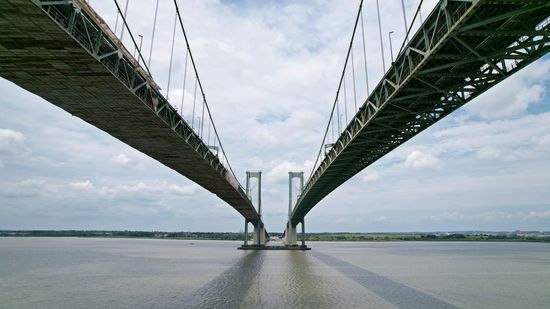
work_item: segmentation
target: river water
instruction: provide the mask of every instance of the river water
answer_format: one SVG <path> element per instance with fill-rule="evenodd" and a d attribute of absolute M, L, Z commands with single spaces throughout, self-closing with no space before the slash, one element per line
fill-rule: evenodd
<path fill-rule="evenodd" d="M 550 308 L 550 244 L 535 243 L 467 242 L 310 243 L 312 251 L 236 251 L 239 242 L 121 239 L 37 238 L 0 238 L 0 308 Z"/>

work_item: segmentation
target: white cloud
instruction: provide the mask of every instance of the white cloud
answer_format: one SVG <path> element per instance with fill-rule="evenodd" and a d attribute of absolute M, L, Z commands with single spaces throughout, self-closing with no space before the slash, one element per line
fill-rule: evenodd
<path fill-rule="evenodd" d="M 438 168 L 442 165 L 439 159 L 433 155 L 428 153 L 425 153 L 419 150 L 415 150 L 407 156 L 403 165 L 407 168 L 424 169 L 433 169 Z"/>
<path fill-rule="evenodd" d="M 26 153 L 27 149 L 25 145 L 25 136 L 23 133 L 9 129 L 4 129 L 0 128 L 0 154 L 16 155 L 20 155 Z"/>
<path fill-rule="evenodd" d="M 550 151 L 550 134 L 545 134 L 547 135 L 536 136 L 532 137 L 531 141 L 536 148 L 545 150 Z"/>
<path fill-rule="evenodd" d="M 133 161 L 125 154 L 121 154 L 123 153 L 111 157 L 111 162 L 112 162 L 117 165 L 122 167 L 126 167 L 133 163 Z"/>
<path fill-rule="evenodd" d="M 192 195 L 197 189 L 197 185 L 193 184 L 183 186 L 166 182 L 167 181 L 154 181 L 150 182 L 139 182 L 135 184 L 127 185 L 103 186 L 97 189 L 98 193 L 105 196 L 116 196 L 123 195 L 142 194 L 154 196 L 156 195 L 165 194 L 180 196 Z"/>
<path fill-rule="evenodd" d="M 544 82 L 550 80 L 550 60 L 546 60 L 531 64 L 528 68 L 521 71 L 487 91 L 484 95 L 465 106 L 472 115 L 480 116 L 487 119 L 493 119 L 513 117 L 517 116 L 524 115 L 530 105 L 540 103 L 544 97 L 545 91 Z"/>
<path fill-rule="evenodd" d="M 288 183 L 289 172 L 304 172 L 304 182 L 306 181 L 310 171 L 313 165 L 313 161 L 307 161 L 302 164 L 299 164 L 295 162 L 287 161 L 283 161 L 281 162 L 276 162 L 268 171 L 265 176 L 268 181 L 275 183 Z"/>
<path fill-rule="evenodd" d="M 21 181 L 17 181 L 0 183 L 0 195 L 11 198 L 24 198 L 35 197 L 42 193 L 48 184 L 44 180 L 32 179 L 26 179 Z"/>
<path fill-rule="evenodd" d="M 458 211 L 451 211 L 449 212 L 445 212 L 438 214 L 430 216 L 429 219 L 433 221 L 464 221 L 468 222 L 475 221 L 494 221 L 501 220 L 510 219 L 514 216 L 509 213 L 498 211 L 490 211 L 478 213 L 465 213 Z"/>
<path fill-rule="evenodd" d="M 374 170 L 369 170 L 360 178 L 365 182 L 375 182 L 380 179 L 380 173 Z"/>
<path fill-rule="evenodd" d="M 547 157 L 550 150 L 550 126 L 546 125 L 550 122 L 550 112 L 538 113 L 540 114 L 528 115 L 514 119 L 507 119 L 483 121 L 467 120 L 461 120 L 450 127 L 437 131 L 433 135 L 436 139 L 430 148 L 440 156 L 445 154 L 463 157 L 473 152 L 478 159 L 512 161 L 532 159 L 542 159 Z"/>
<path fill-rule="evenodd" d="M 484 147 L 479 150 L 478 150 L 476 154 L 478 158 L 490 160 L 499 158 L 501 155 L 500 151 L 498 149 L 491 147 Z"/>
<path fill-rule="evenodd" d="M 70 188 L 77 190 L 86 191 L 90 191 L 95 189 L 94 184 L 89 180 L 84 180 L 86 181 L 78 182 L 73 182 L 69 184 Z"/>
<path fill-rule="evenodd" d="M 525 220 L 536 219 L 541 219 L 550 218 L 550 210 L 544 210 L 546 211 L 535 212 L 537 211 L 532 211 L 524 218 Z"/>
<path fill-rule="evenodd" d="M 39 188 L 45 185 L 47 183 L 43 180 L 37 179 L 26 179 L 20 182 L 20 186 L 34 188 Z"/>

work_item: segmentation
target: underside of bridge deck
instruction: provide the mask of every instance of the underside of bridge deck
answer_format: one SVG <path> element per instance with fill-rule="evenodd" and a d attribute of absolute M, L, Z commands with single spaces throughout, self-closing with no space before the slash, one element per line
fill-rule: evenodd
<path fill-rule="evenodd" d="M 130 54 L 97 14 L 82 0 L 64 1 L 15 0 L 0 1 L 0 76 L 41 97 L 75 116 L 80 118 L 171 168 L 220 197 L 256 226 L 259 218 L 257 212 L 236 179 L 218 155 L 214 154 L 162 95 L 152 79 Z"/>
<path fill-rule="evenodd" d="M 549 1 L 525 0 L 441 0 L 395 61 L 309 179 L 290 219 L 294 226 L 322 199 L 347 180 L 386 154 L 455 110 L 550 51 L 550 5 Z"/>

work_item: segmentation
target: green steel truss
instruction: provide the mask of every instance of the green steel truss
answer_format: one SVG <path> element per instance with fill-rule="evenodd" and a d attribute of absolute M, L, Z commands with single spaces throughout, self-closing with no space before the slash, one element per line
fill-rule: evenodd
<path fill-rule="evenodd" d="M 164 97 L 148 73 L 122 50 L 124 47 L 115 43 L 112 37 L 106 34 L 85 11 L 74 5 L 74 1 L 33 0 L 61 27 L 67 31 L 83 47 L 99 61 L 133 93 L 162 119 L 206 160 L 211 164 L 218 173 L 224 175 L 227 171 L 218 158 L 182 118 L 174 108 Z"/>
<path fill-rule="evenodd" d="M 544 55 L 550 50 L 550 1 L 508 0 L 441 0 L 397 58 L 393 64 L 309 179 L 292 213 L 291 221 L 294 226 L 320 201 L 344 182 L 392 150 L 490 88 Z"/>
<path fill-rule="evenodd" d="M 145 105 L 157 116 L 201 157 L 212 167 L 213 171 L 202 171 L 206 173 L 214 172 L 222 176 L 229 184 L 223 186 L 235 189 L 236 193 L 226 195 L 228 203 L 232 204 L 249 222 L 256 226 L 260 220 L 257 212 L 238 181 L 230 170 L 210 148 L 200 138 L 161 93 L 159 88 L 150 76 L 131 55 L 113 33 L 105 30 L 105 26 L 99 25 L 104 22 L 92 11 L 85 9 L 85 4 L 80 0 L 28 0 L 39 7 L 60 27 L 64 30 L 83 48 L 98 61 L 120 81 L 132 93 Z M 223 198 L 223 193 L 214 192 Z M 87 72 L 91 76 L 95 72 Z"/>

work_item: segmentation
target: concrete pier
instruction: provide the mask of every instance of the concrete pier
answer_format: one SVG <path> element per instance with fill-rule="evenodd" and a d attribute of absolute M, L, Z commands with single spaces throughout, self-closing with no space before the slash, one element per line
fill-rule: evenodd
<path fill-rule="evenodd" d="M 248 245 L 244 245 L 238 248 L 240 250 L 299 250 L 303 251 L 307 250 L 311 250 L 312 249 L 304 245 L 298 246 L 300 245 L 287 245 L 282 241 L 271 241 L 269 242 L 268 242 L 264 245 L 256 245 L 252 244 Z"/>
<path fill-rule="evenodd" d="M 290 246 L 297 246 L 297 239 L 296 226 L 293 227 L 289 222 L 285 231 L 285 237 L 284 242 L 285 240 L 285 245 Z"/>

